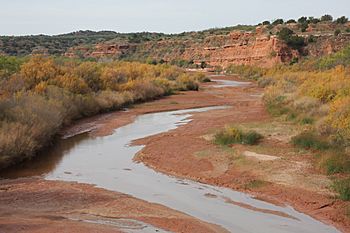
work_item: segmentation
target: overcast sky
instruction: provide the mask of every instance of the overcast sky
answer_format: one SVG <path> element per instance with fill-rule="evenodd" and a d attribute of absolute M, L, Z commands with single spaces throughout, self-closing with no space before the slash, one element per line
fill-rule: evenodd
<path fill-rule="evenodd" d="M 133 32 L 146 31 L 172 33 L 197 30 L 216 27 L 230 26 L 238 24 L 256 24 L 264 20 L 297 18 L 301 16 L 319 16 L 329 13 L 336 17 L 344 15 L 350 18 L 350 0 L 0 0 L 0 35 L 57 34 L 80 30 L 111 30 L 121 32 Z"/>

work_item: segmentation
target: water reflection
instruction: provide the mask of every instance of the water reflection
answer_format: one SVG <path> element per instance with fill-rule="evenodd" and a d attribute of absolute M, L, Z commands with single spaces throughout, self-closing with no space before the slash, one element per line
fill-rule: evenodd
<path fill-rule="evenodd" d="M 47 174 L 54 170 L 61 162 L 65 154 L 69 154 L 71 150 L 73 150 L 82 142 L 86 140 L 94 141 L 89 137 L 87 132 L 67 139 L 63 139 L 59 138 L 55 140 L 53 146 L 50 147 L 43 151 L 38 155 L 30 159 L 26 160 L 21 163 L 15 165 L 1 171 L 0 176 L 2 178 L 12 179 L 16 178 L 25 177 L 42 176 Z"/>

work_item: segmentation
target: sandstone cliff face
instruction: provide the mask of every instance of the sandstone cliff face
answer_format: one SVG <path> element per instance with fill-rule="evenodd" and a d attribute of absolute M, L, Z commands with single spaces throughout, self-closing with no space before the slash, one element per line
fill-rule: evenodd
<path fill-rule="evenodd" d="M 230 65 L 252 65 L 262 67 L 271 67 L 277 64 L 287 63 L 291 62 L 294 58 L 299 58 L 303 55 L 315 57 L 331 54 L 340 50 L 350 43 L 350 33 L 343 33 L 337 36 L 328 32 L 319 33 L 323 30 L 329 30 L 322 24 L 315 28 L 313 33 L 307 32 L 299 35 L 304 37 L 305 41 L 309 41 L 310 36 L 313 36 L 313 41 L 308 43 L 303 49 L 302 54 L 297 50 L 292 49 L 284 42 L 280 40 L 274 35 L 270 35 L 270 31 L 264 26 L 257 27 L 254 32 L 234 31 L 226 35 L 214 35 L 201 38 L 171 38 L 158 41 L 150 41 L 137 44 L 119 43 L 106 43 L 98 44 L 92 47 L 81 47 L 70 49 L 65 55 L 69 57 L 77 57 L 77 56 L 98 58 L 107 57 L 119 58 L 124 57 L 134 60 L 145 60 L 151 58 L 159 61 L 163 60 L 166 62 L 186 60 L 187 61 L 193 61 L 196 65 L 204 62 L 214 67 L 218 66 L 224 68 Z M 276 26 L 273 30 L 280 30 L 282 26 Z M 297 27 L 296 23 L 288 26 L 291 27 Z"/>
<path fill-rule="evenodd" d="M 254 65 L 264 67 L 270 67 L 279 63 L 289 61 L 294 57 L 298 56 L 298 52 L 290 49 L 282 42 L 275 37 L 277 36 L 269 36 L 255 33 L 233 32 L 223 38 L 223 42 L 219 46 L 213 47 L 207 46 L 212 43 L 205 44 L 204 47 L 199 47 L 195 49 L 189 49 L 185 51 L 184 56 L 185 58 L 198 57 L 197 61 L 204 61 L 212 66 L 217 66 L 226 67 L 232 64 L 239 65 Z"/>
<path fill-rule="evenodd" d="M 331 54 L 340 50 L 346 46 L 350 44 L 350 33 L 344 33 L 337 36 L 331 35 L 332 34 L 327 35 L 323 35 L 315 36 L 315 42 L 313 43 L 309 43 L 306 49 L 309 56 L 316 57 L 318 57 Z"/>
<path fill-rule="evenodd" d="M 258 29 L 256 32 L 246 32 L 234 31 L 227 35 L 212 36 L 204 39 L 205 40 L 200 42 L 184 41 L 183 40 L 182 45 L 175 41 L 161 41 L 154 44 L 154 42 L 149 42 L 136 50 L 136 52 L 141 54 L 147 51 L 150 57 L 158 60 L 162 59 L 166 61 L 177 60 L 192 60 L 197 64 L 204 62 L 212 66 L 226 67 L 232 64 L 237 65 L 254 65 L 264 67 L 270 67 L 277 64 L 290 61 L 295 57 L 299 57 L 299 52 L 291 49 L 283 42 L 279 40 L 276 36 L 271 36 Z"/>

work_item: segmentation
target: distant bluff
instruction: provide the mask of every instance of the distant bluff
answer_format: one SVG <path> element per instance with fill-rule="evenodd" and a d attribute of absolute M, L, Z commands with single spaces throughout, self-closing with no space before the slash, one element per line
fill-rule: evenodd
<path fill-rule="evenodd" d="M 106 31 L 99 32 L 85 31 L 56 36 L 0 37 L 0 53 L 12 55 L 45 54 L 63 55 L 67 57 L 75 57 L 95 59 L 117 59 L 146 61 L 152 63 L 169 63 L 187 67 L 197 67 L 203 65 L 215 67 L 226 67 L 232 64 L 237 65 L 254 65 L 262 67 L 271 67 L 277 64 L 294 62 L 306 56 L 316 57 L 329 54 L 339 51 L 350 43 L 350 24 L 346 18 L 340 21 L 327 19 L 322 21 L 313 17 L 305 18 L 301 17 L 298 21 L 292 20 L 287 21 L 277 20 L 272 23 L 267 21 L 257 26 L 246 26 L 240 25 L 233 27 L 169 35 L 160 33 L 133 33 L 125 34 Z"/>

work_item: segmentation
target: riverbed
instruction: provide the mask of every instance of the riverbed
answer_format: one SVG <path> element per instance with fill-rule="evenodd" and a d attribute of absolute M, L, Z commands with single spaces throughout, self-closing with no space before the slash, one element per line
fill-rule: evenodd
<path fill-rule="evenodd" d="M 74 181 L 84 183 L 93 184 L 99 187 L 124 193 L 149 202 L 158 203 L 208 222 L 219 225 L 232 232 L 244 233 L 249 232 L 259 233 L 290 232 L 338 232 L 335 228 L 322 223 L 304 214 L 300 213 L 288 206 L 278 206 L 255 199 L 249 195 L 227 189 L 169 176 L 155 171 L 140 163 L 135 163 L 132 158 L 144 147 L 131 145 L 134 140 L 173 130 L 191 121 L 191 115 L 199 112 L 210 111 L 215 115 L 215 110 L 226 108 L 226 106 L 220 106 L 139 115 L 133 123 L 126 125 L 115 130 L 112 135 L 101 137 L 90 137 L 85 134 L 61 140 L 45 155 L 45 159 L 38 157 L 42 162 L 23 165 L 21 170 L 7 175 L 12 177 L 27 176 L 41 176 L 49 180 Z M 178 153 L 182 153 L 180 147 Z"/>

